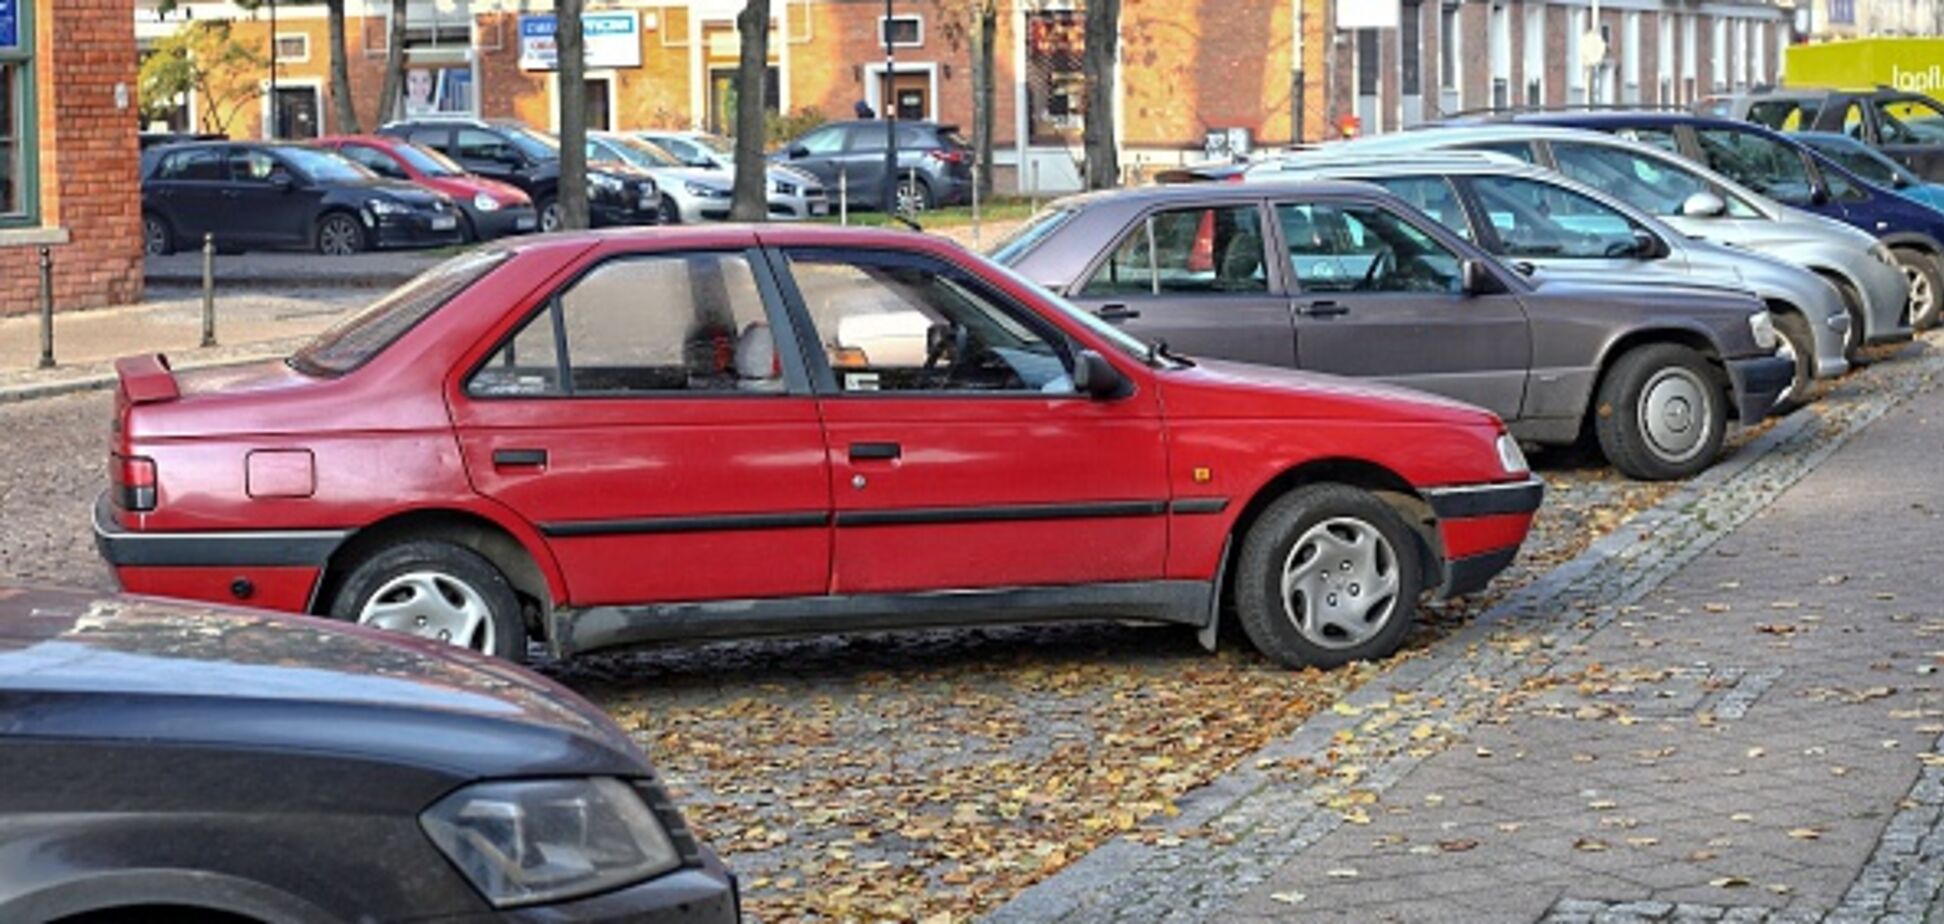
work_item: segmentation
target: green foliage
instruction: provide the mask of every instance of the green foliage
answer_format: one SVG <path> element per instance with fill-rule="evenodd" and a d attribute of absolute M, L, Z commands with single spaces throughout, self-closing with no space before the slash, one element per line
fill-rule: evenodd
<path fill-rule="evenodd" d="M 807 106 L 790 113 L 767 113 L 765 120 L 765 143 L 762 147 L 781 144 L 794 139 L 828 122 L 828 118 L 823 112 Z"/>
<path fill-rule="evenodd" d="M 267 70 L 267 59 L 262 53 L 234 39 L 229 21 L 206 20 L 189 23 L 157 41 L 138 71 L 139 105 L 144 120 L 165 119 L 180 108 L 182 100 L 192 91 L 198 97 L 200 130 L 227 134 L 232 122 L 245 106 L 263 95 L 255 76 Z"/>

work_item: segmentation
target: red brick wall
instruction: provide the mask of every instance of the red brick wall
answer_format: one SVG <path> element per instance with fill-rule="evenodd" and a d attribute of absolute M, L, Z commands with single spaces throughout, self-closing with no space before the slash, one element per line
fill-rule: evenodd
<path fill-rule="evenodd" d="M 60 310 L 132 302 L 141 298 L 142 282 L 137 142 L 134 112 L 136 65 L 132 0 L 62 0 L 37 6 L 38 135 L 42 225 L 68 231 L 69 243 L 52 245 L 55 268 L 55 304 Z M 0 313 L 24 313 L 38 308 L 38 247 L 0 244 Z M 115 106 L 116 84 L 126 85 L 129 109 Z"/>

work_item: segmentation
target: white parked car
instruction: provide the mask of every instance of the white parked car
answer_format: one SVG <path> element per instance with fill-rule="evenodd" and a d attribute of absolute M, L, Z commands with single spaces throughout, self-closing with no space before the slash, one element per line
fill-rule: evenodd
<path fill-rule="evenodd" d="M 830 192 L 818 178 L 808 172 L 785 165 L 771 165 L 768 170 L 770 218 L 786 220 L 825 216 L 831 212 Z M 720 172 L 725 177 L 734 176 L 734 142 L 720 136 L 701 131 L 643 130 L 629 133 L 634 137 L 651 143 L 668 152 L 684 166 Z"/>

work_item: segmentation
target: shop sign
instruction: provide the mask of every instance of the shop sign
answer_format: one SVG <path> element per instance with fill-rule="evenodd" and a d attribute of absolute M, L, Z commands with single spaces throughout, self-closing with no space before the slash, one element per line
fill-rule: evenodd
<path fill-rule="evenodd" d="M 639 15 L 635 11 L 588 13 L 582 16 L 586 66 L 591 69 L 610 68 L 632 68 L 642 66 L 642 45 Z M 519 23 L 520 47 L 520 66 L 526 70 L 550 71 L 557 69 L 556 18 L 551 14 L 521 15 Z"/>

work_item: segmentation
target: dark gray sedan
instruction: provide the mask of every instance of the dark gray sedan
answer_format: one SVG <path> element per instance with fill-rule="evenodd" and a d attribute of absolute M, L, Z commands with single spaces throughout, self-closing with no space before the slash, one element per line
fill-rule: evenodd
<path fill-rule="evenodd" d="M 1381 379 L 1465 400 L 1498 413 L 1523 441 L 1564 445 L 1592 435 L 1613 465 L 1634 478 L 1661 479 L 1689 476 L 1713 463 L 1730 418 L 1751 424 L 1767 414 L 1793 374 L 1791 361 L 1777 357 L 1773 320 L 1758 298 L 1739 288 L 1657 280 L 1649 284 L 1525 277 L 1375 186 L 1357 183 L 1294 183 L 1239 186 L 1166 186 L 1074 197 L 1056 202 L 996 248 L 994 258 L 1134 334 L 1184 353 Z"/>
<path fill-rule="evenodd" d="M 696 842 L 638 749 L 603 713 L 565 689 L 512 665 L 447 646 L 320 620 L 128 597 L 0 588 L 0 858 L 0 921 L 19 924 L 82 920 L 95 924 L 221 921 L 227 924 L 316 924 L 371 921 L 504 922 L 735 922 L 736 886 L 712 854 Z"/>

